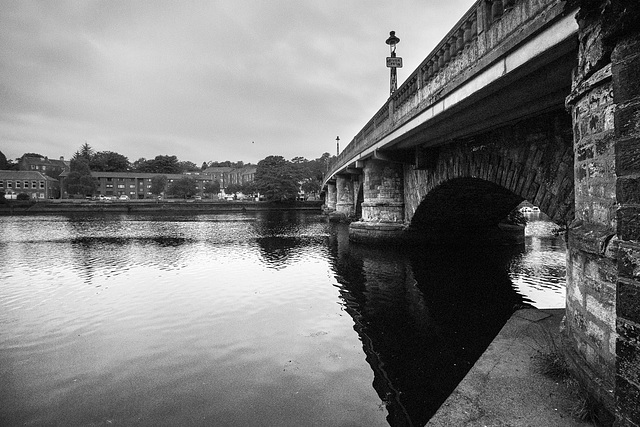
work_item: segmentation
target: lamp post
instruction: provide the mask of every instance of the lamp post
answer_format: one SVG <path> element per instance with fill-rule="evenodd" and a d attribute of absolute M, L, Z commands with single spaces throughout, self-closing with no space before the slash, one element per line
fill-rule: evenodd
<path fill-rule="evenodd" d="M 387 57 L 386 60 L 387 67 L 390 68 L 390 95 L 394 93 L 397 88 L 397 68 L 402 68 L 402 57 L 396 57 L 396 46 L 401 40 L 395 35 L 395 31 L 390 31 L 390 37 L 386 40 L 386 44 L 390 46 L 390 57 Z"/>
<path fill-rule="evenodd" d="M 337 155 L 338 157 L 339 153 L 339 141 L 340 139 L 338 135 L 336 138 L 337 144 L 336 142 L 337 152 L 336 156 Z"/>

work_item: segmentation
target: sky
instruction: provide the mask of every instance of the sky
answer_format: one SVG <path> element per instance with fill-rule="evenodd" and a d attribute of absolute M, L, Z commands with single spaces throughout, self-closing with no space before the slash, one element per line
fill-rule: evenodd
<path fill-rule="evenodd" d="M 52 0 L 48 1 L 0 0 L 0 151 L 12 160 L 27 152 L 68 160 L 86 142 L 96 151 L 114 151 L 132 160 L 172 154 L 182 161 L 202 162 L 231 160 L 255 163 L 270 155 L 316 159 L 324 153 L 336 154 L 336 136 L 342 150 L 389 98 L 389 70 L 384 63 L 390 48 L 384 43 L 392 29 L 400 39 L 396 54 L 403 59 L 404 67 L 398 70 L 399 85 L 407 78 L 472 5 L 474 0 L 220 0 L 202 1 L 180 0 Z"/>

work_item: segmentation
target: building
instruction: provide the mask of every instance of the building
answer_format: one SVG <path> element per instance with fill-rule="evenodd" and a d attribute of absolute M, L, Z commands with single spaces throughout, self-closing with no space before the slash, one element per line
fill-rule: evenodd
<path fill-rule="evenodd" d="M 91 172 L 92 177 L 95 178 L 98 184 L 95 195 L 112 196 L 118 196 L 125 195 L 132 199 L 147 199 L 157 197 L 151 191 L 152 179 L 157 176 L 162 175 L 167 177 L 169 184 L 175 180 L 183 179 L 186 174 L 165 174 L 151 173 L 129 172 Z M 197 194 L 203 196 L 205 183 L 212 180 L 210 176 L 199 174 L 190 174 L 196 181 Z M 65 172 L 60 175 L 63 197 L 69 197 L 66 193 L 66 185 L 65 181 L 69 172 Z"/>
<path fill-rule="evenodd" d="M 214 180 L 218 181 L 222 189 L 226 188 L 228 185 L 232 184 L 241 185 L 255 180 L 255 175 L 257 168 L 255 165 L 246 165 L 242 167 L 210 167 L 204 170 L 201 174 L 210 176 Z"/>
<path fill-rule="evenodd" d="M 23 156 L 18 163 L 19 170 L 24 171 L 34 171 L 39 172 L 53 178 L 58 179 L 61 173 L 70 170 L 70 162 L 64 160 L 64 156 L 57 160 L 50 159 L 45 156 Z"/>
<path fill-rule="evenodd" d="M 23 193 L 28 194 L 30 199 L 47 199 L 60 197 L 60 188 L 59 181 L 49 176 L 37 171 L 22 171 L 0 170 L 0 192 L 4 192 L 8 199 Z"/>

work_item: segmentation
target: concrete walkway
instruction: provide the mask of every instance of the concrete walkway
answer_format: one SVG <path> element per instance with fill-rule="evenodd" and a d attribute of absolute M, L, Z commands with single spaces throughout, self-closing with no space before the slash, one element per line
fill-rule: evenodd
<path fill-rule="evenodd" d="M 474 426 L 538 426 L 542 427 L 563 426 L 589 426 L 593 424 L 577 421 L 570 413 L 578 402 L 578 396 L 565 383 L 556 381 L 540 373 L 536 366 L 535 356 L 541 352 L 548 353 L 553 350 L 555 343 L 560 343 L 560 326 L 564 313 L 564 309 L 545 310 L 525 309 L 516 312 L 509 320 L 457 388 L 428 423 L 429 427 Z"/>

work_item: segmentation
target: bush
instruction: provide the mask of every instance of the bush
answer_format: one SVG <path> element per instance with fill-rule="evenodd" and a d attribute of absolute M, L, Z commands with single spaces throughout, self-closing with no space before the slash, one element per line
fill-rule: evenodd
<path fill-rule="evenodd" d="M 19 193 L 16 198 L 17 200 L 22 201 L 26 201 L 30 200 L 30 196 L 28 194 L 24 193 Z"/>

